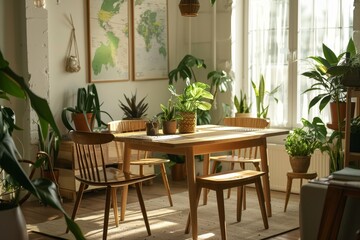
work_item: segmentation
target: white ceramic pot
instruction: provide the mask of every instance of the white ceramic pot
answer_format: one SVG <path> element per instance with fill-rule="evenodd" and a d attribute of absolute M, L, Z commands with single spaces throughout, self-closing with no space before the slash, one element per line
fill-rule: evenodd
<path fill-rule="evenodd" d="M 17 207 L 5 210 L 1 210 L 0 213 L 0 232 L 6 239 L 13 240 L 29 240 L 28 235 L 26 227 L 26 222 L 23 214 L 20 207 L 18 205 Z"/>

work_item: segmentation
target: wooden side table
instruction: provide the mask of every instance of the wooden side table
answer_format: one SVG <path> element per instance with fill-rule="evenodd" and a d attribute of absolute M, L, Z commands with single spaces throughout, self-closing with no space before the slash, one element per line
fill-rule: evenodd
<path fill-rule="evenodd" d="M 285 201 L 284 212 L 286 212 L 287 207 L 290 196 L 292 184 L 292 180 L 295 179 L 300 179 L 300 187 L 301 189 L 303 179 L 309 179 L 307 180 L 313 179 L 317 177 L 317 173 L 315 172 L 304 173 L 300 173 L 288 172 L 287 175 L 287 182 L 286 197 Z"/>

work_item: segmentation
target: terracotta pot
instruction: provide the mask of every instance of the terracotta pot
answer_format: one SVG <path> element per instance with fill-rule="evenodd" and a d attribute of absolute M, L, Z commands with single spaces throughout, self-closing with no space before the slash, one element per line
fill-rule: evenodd
<path fill-rule="evenodd" d="M 186 165 L 183 163 L 177 163 L 171 167 L 171 173 L 173 182 L 174 181 L 181 181 L 186 179 Z"/>
<path fill-rule="evenodd" d="M 166 134 L 175 134 L 177 130 L 177 121 L 175 120 L 171 120 L 173 121 L 163 121 L 162 124 L 163 133 Z"/>
<path fill-rule="evenodd" d="M 26 222 L 20 207 L 18 205 L 17 207 L 5 210 L 1 210 L 0 213 L 0 222 L 3 223 L 7 223 L 5 224 L 0 224 L 0 231 L 2 234 L 7 239 L 18 239 L 25 240 L 29 239 L 26 227 Z"/>
<path fill-rule="evenodd" d="M 181 0 L 179 4 L 179 8 L 182 16 L 193 17 L 197 16 L 199 11 L 200 5 L 198 0 Z"/>
<path fill-rule="evenodd" d="M 85 119 L 83 114 L 81 113 L 74 113 L 73 112 L 72 117 L 75 127 L 75 129 L 78 131 L 91 132 L 94 127 L 95 119 L 92 120 L 93 114 L 94 113 L 87 113 L 86 115 L 87 119 Z M 88 127 L 87 122 L 88 122 L 91 128 L 90 130 Z"/>
<path fill-rule="evenodd" d="M 337 105 L 335 102 L 331 102 L 330 104 L 331 122 L 326 125 L 331 129 L 336 130 L 338 129 L 338 118 Z M 346 116 L 346 102 L 340 102 L 339 105 L 339 119 L 341 119 L 341 121 L 344 121 Z M 353 118 L 355 109 L 355 104 L 353 101 L 351 104 L 351 118 Z M 343 129 L 345 125 L 344 123 L 343 127 Z"/>
<path fill-rule="evenodd" d="M 294 173 L 305 173 L 307 172 L 310 165 L 310 162 L 311 156 L 289 156 L 290 162 L 290 164 Z"/>
<path fill-rule="evenodd" d="M 180 114 L 182 117 L 182 119 L 178 121 L 179 134 L 180 133 L 194 133 L 196 129 L 196 113 L 192 112 L 180 112 Z"/>

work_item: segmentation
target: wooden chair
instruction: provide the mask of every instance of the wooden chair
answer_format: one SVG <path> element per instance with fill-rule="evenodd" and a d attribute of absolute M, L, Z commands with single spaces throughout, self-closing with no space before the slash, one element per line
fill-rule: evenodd
<path fill-rule="evenodd" d="M 248 148 L 242 148 L 235 150 L 233 150 L 231 155 L 210 156 L 210 160 L 213 161 L 212 170 L 211 168 L 211 173 L 215 173 L 217 168 L 220 163 L 230 163 L 230 169 L 233 170 L 235 166 L 235 164 L 239 164 L 241 169 L 245 169 L 245 164 L 250 163 L 254 165 L 257 171 L 260 171 L 260 166 L 261 159 L 257 157 L 259 151 L 258 147 L 252 147 Z M 233 126 L 249 128 L 254 129 L 261 129 L 269 127 L 269 121 L 262 118 L 257 118 L 245 117 L 243 118 L 224 118 L 224 125 L 229 126 Z M 246 209 L 245 192 L 244 190 L 244 209 Z M 231 189 L 229 187 L 227 198 L 229 198 L 231 193 Z M 204 200 L 204 204 L 206 204 L 206 193 L 205 191 Z"/>
<path fill-rule="evenodd" d="M 133 174 L 127 174 L 116 168 L 109 167 L 105 165 L 107 154 L 106 150 L 107 148 L 106 144 L 110 143 L 114 138 L 113 134 L 105 133 L 79 132 L 71 131 L 69 135 L 75 144 L 77 158 L 80 173 L 74 177 L 81 183 L 78 191 L 72 215 L 72 219 L 74 220 L 80 204 L 84 190 L 89 185 L 102 187 L 106 187 L 106 197 L 104 217 L 103 235 L 103 239 L 107 239 L 107 234 L 110 206 L 112 202 L 113 206 L 116 226 L 119 225 L 117 201 L 117 188 L 134 184 L 135 185 L 138 198 L 145 223 L 148 235 L 151 235 L 149 224 L 143 198 L 142 196 L 140 183 L 154 178 L 155 175 L 142 176 Z M 65 231 L 68 232 L 69 228 Z"/>
<path fill-rule="evenodd" d="M 202 188 L 210 189 L 216 191 L 216 195 L 218 208 L 219 220 L 221 232 L 221 240 L 227 240 L 226 231 L 225 210 L 224 205 L 224 201 L 223 190 L 235 187 L 238 187 L 237 212 L 238 213 L 237 220 L 239 222 L 241 221 L 242 207 L 241 208 L 242 202 L 242 189 L 244 185 L 255 183 L 255 187 L 256 189 L 261 212 L 263 222 L 265 229 L 268 229 L 268 223 L 264 200 L 264 196 L 261 181 L 261 176 L 265 174 L 264 172 L 249 170 L 233 170 L 197 177 L 196 181 L 197 185 L 197 205 L 200 198 Z M 189 214 L 187 223 L 185 233 L 189 233 L 190 229 L 190 224 L 191 220 Z"/>
<path fill-rule="evenodd" d="M 174 206 L 173 205 L 170 188 L 168 180 L 167 175 L 165 164 L 171 161 L 167 159 L 148 157 L 148 151 L 135 151 L 136 159 L 131 161 L 129 164 L 139 166 L 139 175 L 143 175 L 144 166 L 149 165 L 159 165 L 160 167 L 163 182 L 167 193 L 170 206 Z M 146 120 L 119 120 L 113 121 L 108 123 L 109 131 L 114 132 L 129 132 L 144 131 L 146 128 Z M 116 146 L 117 154 L 119 159 L 122 159 L 123 149 L 123 144 L 119 142 L 115 142 Z"/>

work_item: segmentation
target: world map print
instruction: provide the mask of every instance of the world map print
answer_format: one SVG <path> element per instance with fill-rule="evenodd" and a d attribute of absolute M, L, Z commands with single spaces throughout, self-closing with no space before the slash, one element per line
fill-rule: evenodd
<path fill-rule="evenodd" d="M 89 60 L 91 81 L 110 81 L 129 80 L 132 75 L 135 80 L 154 79 L 160 79 L 167 78 L 168 69 L 167 32 L 167 0 L 136 0 L 132 1 L 124 0 L 88 0 L 89 10 L 89 43 L 90 47 Z M 129 14 L 129 9 L 133 10 L 132 14 Z M 133 43 L 131 50 L 129 43 Z M 130 9 L 129 4 L 134 4 Z"/>
<path fill-rule="evenodd" d="M 92 81 L 100 80 L 103 81 L 108 81 L 129 80 L 129 32 L 128 9 L 128 4 L 127 0 L 89 0 L 89 18 L 90 52 L 90 57 L 91 75 Z"/>

